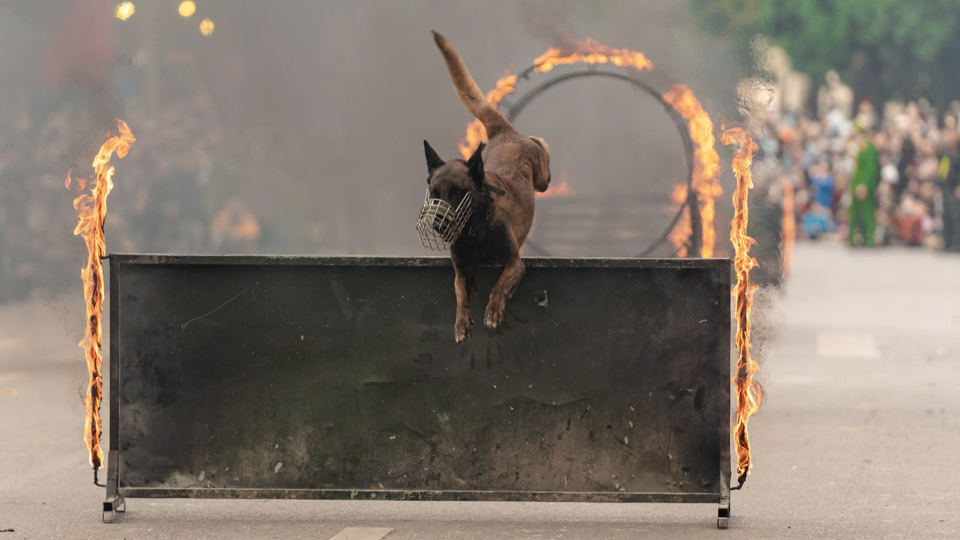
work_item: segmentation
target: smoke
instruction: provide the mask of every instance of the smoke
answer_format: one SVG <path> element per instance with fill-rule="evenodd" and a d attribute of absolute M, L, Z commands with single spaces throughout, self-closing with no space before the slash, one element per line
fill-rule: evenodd
<path fill-rule="evenodd" d="M 582 40 L 582 36 L 577 36 L 568 22 L 564 13 L 555 3 L 537 2 L 529 2 L 520 6 L 525 28 L 530 35 L 562 51 L 569 51 L 575 49 L 578 43 Z"/>
<path fill-rule="evenodd" d="M 658 67 L 643 77 L 665 92 L 677 81 L 692 87 L 717 124 L 737 113 L 734 86 L 741 76 L 737 62 L 724 56 L 723 45 L 701 34 L 684 2 L 509 2 L 381 1 L 333 2 L 289 1 L 278 3 L 206 0 L 189 20 L 177 15 L 175 3 L 141 0 L 129 21 L 117 21 L 102 0 L 53 0 L 10 4 L 0 8 L 0 228 L 0 295 L 42 288 L 75 287 L 83 245 L 71 235 L 74 214 L 61 180 L 72 163 L 76 176 L 90 176 L 88 165 L 116 115 L 127 121 L 140 140 L 129 156 L 118 164 L 107 222 L 108 251 L 422 255 L 413 227 L 427 177 L 421 142 L 427 138 L 445 160 L 459 156 L 456 145 L 471 118 L 458 102 L 429 30 L 441 31 L 458 48 L 481 88 L 490 89 L 506 69 L 522 70 L 550 46 L 567 47 L 577 38 L 592 37 L 605 44 L 644 52 Z M 536 99 L 515 122 L 520 132 L 544 137 L 552 148 L 554 177 L 565 176 L 576 194 L 636 201 L 655 235 L 672 216 L 663 210 L 673 186 L 686 175 L 682 142 L 660 104 L 621 82 L 589 79 L 557 86 Z M 67 54 L 63 71 L 75 77 L 52 83 L 37 74 L 49 64 L 69 10 L 81 10 L 110 35 L 106 64 Z M 223 211 L 258 219 L 257 238 L 212 233 L 211 227 Z M 718 206 L 718 238 L 726 238 L 731 210 L 728 202 Z M 217 27 L 210 37 L 199 34 L 199 19 L 210 17 Z M 102 52 L 103 35 L 81 35 L 80 41 Z M 518 95 L 542 81 L 535 76 L 518 87 Z M 725 172 L 725 192 L 732 191 L 733 176 Z M 89 66 L 107 66 L 106 74 Z"/>

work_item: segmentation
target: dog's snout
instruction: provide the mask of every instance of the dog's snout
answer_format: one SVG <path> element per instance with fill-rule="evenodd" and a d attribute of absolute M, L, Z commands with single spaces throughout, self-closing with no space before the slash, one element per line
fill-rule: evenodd
<path fill-rule="evenodd" d="M 437 207 L 432 218 L 432 228 L 436 231 L 442 234 L 447 227 L 447 213 L 443 207 Z"/>
<path fill-rule="evenodd" d="M 435 198 L 431 198 L 428 190 L 416 229 L 424 246 L 436 249 L 446 249 L 447 245 L 453 243 L 464 227 L 472 212 L 470 195 L 464 197 L 455 210 L 449 202 Z"/>

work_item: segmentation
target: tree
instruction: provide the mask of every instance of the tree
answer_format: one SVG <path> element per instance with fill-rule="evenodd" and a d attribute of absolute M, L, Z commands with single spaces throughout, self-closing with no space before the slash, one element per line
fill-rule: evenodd
<path fill-rule="evenodd" d="M 913 99 L 925 96 L 940 107 L 960 96 L 960 68 L 954 51 L 960 50 L 960 0 L 688 0 L 701 25 L 708 31 L 729 37 L 738 54 L 747 54 L 749 41 L 758 33 L 765 34 L 792 56 L 796 69 L 805 72 L 819 83 L 828 69 L 836 69 L 853 87 L 858 96 L 880 101 L 892 98 Z"/>

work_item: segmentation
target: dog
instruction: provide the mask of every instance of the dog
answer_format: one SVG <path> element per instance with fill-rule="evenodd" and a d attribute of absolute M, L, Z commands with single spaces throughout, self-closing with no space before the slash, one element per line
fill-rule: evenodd
<path fill-rule="evenodd" d="M 493 331 L 502 325 L 507 301 L 512 295 L 526 271 L 519 252 L 532 226 L 535 202 L 534 191 L 545 192 L 551 182 L 549 149 L 544 139 L 521 135 L 496 108 L 490 105 L 454 47 L 440 34 L 433 32 L 434 41 L 441 51 L 458 97 L 467 110 L 480 120 L 487 132 L 487 142 L 480 145 L 468 160 L 456 159 L 444 162 L 426 140 L 424 145 L 428 171 L 428 199 L 444 201 L 451 208 L 459 208 L 466 197 L 471 208 L 449 249 L 455 272 L 455 289 L 457 308 L 454 332 L 457 344 L 470 339 L 474 324 L 471 313 L 471 300 L 477 291 L 476 272 L 480 264 L 503 265 L 503 271 L 491 291 L 484 318 L 484 325 Z"/>

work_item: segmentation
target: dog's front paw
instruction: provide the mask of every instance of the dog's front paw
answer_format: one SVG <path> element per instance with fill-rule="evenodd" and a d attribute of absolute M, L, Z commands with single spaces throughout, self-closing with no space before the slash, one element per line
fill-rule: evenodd
<path fill-rule="evenodd" d="M 484 323 L 487 328 L 494 330 L 502 324 L 505 310 L 505 301 L 499 298 L 491 298 L 486 310 Z"/>
<path fill-rule="evenodd" d="M 472 330 L 474 323 L 471 317 L 465 317 L 467 318 L 458 319 L 455 324 L 455 337 L 456 343 L 460 344 L 470 339 Z"/>

